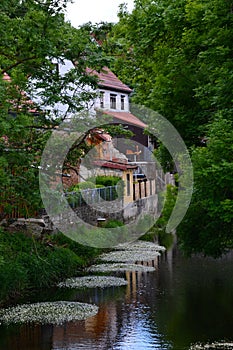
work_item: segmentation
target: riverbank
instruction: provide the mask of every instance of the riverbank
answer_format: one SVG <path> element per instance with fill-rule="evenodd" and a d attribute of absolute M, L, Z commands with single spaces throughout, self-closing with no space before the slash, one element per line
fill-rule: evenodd
<path fill-rule="evenodd" d="M 31 234 L 27 234 L 20 232 L 9 232 L 0 228 L 0 306 L 15 302 L 20 298 L 29 294 L 33 291 L 54 286 L 60 281 L 66 278 L 78 275 L 82 275 L 85 268 L 93 263 L 97 256 L 103 252 L 103 250 L 81 245 L 60 233 L 50 236 L 46 236 L 39 240 Z"/>

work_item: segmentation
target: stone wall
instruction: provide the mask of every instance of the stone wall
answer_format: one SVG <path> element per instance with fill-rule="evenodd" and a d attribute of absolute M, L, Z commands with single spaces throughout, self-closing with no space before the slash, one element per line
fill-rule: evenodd
<path fill-rule="evenodd" d="M 121 221 L 125 223 L 129 223 L 133 221 L 141 214 L 149 214 L 155 216 L 157 215 L 158 199 L 158 195 L 155 195 L 140 199 L 128 204 L 124 208 L 121 201 L 121 203 L 116 201 L 108 202 L 95 207 L 87 205 L 82 206 L 78 208 L 74 209 L 74 211 L 80 219 L 92 225 L 97 225 L 98 218 L 105 218 L 106 220 L 113 219 Z"/>

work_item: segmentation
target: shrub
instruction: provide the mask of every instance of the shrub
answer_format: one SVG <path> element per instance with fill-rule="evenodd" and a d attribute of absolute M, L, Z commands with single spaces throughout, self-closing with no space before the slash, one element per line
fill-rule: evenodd
<path fill-rule="evenodd" d="M 89 178 L 88 181 L 96 184 L 97 185 L 102 185 L 102 187 L 113 186 L 117 185 L 120 180 L 121 180 L 121 177 L 113 176 L 105 176 L 97 175 L 99 176 Z"/>
<path fill-rule="evenodd" d="M 49 269 L 48 263 L 44 257 L 38 256 L 36 254 L 32 254 L 30 255 L 25 253 L 21 253 L 18 257 L 17 262 L 26 270 L 27 274 L 28 284 L 29 288 L 38 288 L 50 286 L 52 281 L 54 278 L 53 271 Z"/>
<path fill-rule="evenodd" d="M 57 282 L 61 279 L 77 275 L 78 270 L 91 263 L 96 256 L 100 253 L 99 249 L 83 246 L 60 233 L 53 236 L 46 237 L 43 242 L 37 241 L 32 237 L 29 237 L 23 234 L 6 232 L 0 231 L 0 303 L 7 301 L 12 297 L 18 296 L 27 290 L 45 287 L 49 287 Z"/>
<path fill-rule="evenodd" d="M 48 238 L 54 244 L 68 248 L 73 252 L 80 258 L 82 259 L 83 265 L 85 265 L 91 261 L 100 254 L 101 250 L 97 248 L 86 246 L 79 243 L 71 239 L 60 232 Z"/>
<path fill-rule="evenodd" d="M 84 181 L 86 182 L 81 182 L 76 185 L 72 187 L 72 191 L 78 191 L 82 190 L 95 188 L 95 184 L 93 182 L 89 181 Z"/>
<path fill-rule="evenodd" d="M 77 275 L 77 271 L 83 266 L 83 260 L 68 248 L 62 248 L 60 247 L 50 252 L 46 260 L 47 268 L 51 271 L 53 272 L 54 276 L 53 280 L 55 281 L 59 281 L 60 279 L 64 277 L 64 272 L 67 277 L 71 277 L 72 276 Z"/>
<path fill-rule="evenodd" d="M 0 288 L 0 302 L 3 300 L 9 299 L 18 295 L 28 286 L 27 276 L 27 272 L 25 268 L 16 261 L 12 260 L 7 262 L 6 262 L 1 265 L 0 274 L 1 287 Z"/>
<path fill-rule="evenodd" d="M 108 220 L 106 223 L 105 222 L 102 226 L 102 227 L 107 228 L 114 228 L 124 226 L 124 223 L 121 221 L 113 219 Z"/>

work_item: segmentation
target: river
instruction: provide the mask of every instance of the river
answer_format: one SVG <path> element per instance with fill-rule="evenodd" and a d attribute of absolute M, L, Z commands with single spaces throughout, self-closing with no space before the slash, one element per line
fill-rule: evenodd
<path fill-rule="evenodd" d="M 156 267 L 156 272 L 138 273 L 127 273 L 128 286 L 102 289 L 88 289 L 84 291 L 72 290 L 49 290 L 30 298 L 30 301 L 67 300 L 74 300 L 95 303 L 100 307 L 97 315 L 84 321 L 72 322 L 67 323 L 62 326 L 40 325 L 34 325 L 0 326 L 0 350 L 82 350 L 132 350 L 167 349 L 182 350 L 189 349 L 191 344 L 198 342 L 233 341 L 233 254 L 229 254 L 220 259 L 205 258 L 197 256 L 187 259 L 182 256 L 177 248 L 173 248 L 151 263 Z"/>

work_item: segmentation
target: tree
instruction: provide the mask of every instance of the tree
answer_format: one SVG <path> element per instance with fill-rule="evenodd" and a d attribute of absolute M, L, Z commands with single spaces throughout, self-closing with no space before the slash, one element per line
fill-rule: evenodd
<path fill-rule="evenodd" d="M 229 120 L 226 115 L 220 115 L 209 127 L 207 146 L 196 148 L 193 152 L 193 160 L 195 175 L 195 186 L 192 203 L 186 216 L 178 229 L 178 233 L 182 248 L 188 254 L 200 252 L 217 257 L 233 247 L 233 165 L 232 160 L 233 142 L 233 120 Z"/>
<path fill-rule="evenodd" d="M 158 2 L 147 0 L 136 0 L 132 14 L 128 14 L 123 6 L 119 14 L 120 22 L 114 26 L 109 42 L 109 51 L 116 55 L 116 60 L 112 67 L 125 82 L 134 87 L 134 93 L 133 101 L 144 105 L 159 112 L 171 121 L 181 134 L 187 145 L 200 145 L 200 138 L 206 133 L 203 127 L 213 118 L 221 99 L 221 103 L 226 104 L 226 100 L 222 97 L 227 94 L 229 103 L 230 97 L 229 93 L 231 85 L 228 78 L 227 87 L 224 82 L 232 69 L 231 55 L 232 25 L 231 6 L 229 1 L 214 0 L 210 3 L 202 0 L 193 1 L 179 0 L 171 2 L 164 0 Z"/>
<path fill-rule="evenodd" d="M 68 0 L 3 0 L 0 5 L 0 19 L 1 23 L 0 34 L 1 38 L 0 49 L 0 70 L 1 74 L 0 85 L 0 163 L 1 167 L 0 176 L 1 213 L 3 217 L 14 210 L 19 210 L 21 215 L 31 215 L 41 206 L 38 181 L 38 167 L 43 148 L 53 128 L 66 118 L 68 112 L 75 113 L 83 108 L 85 101 L 89 101 L 94 94 L 85 90 L 86 84 L 96 87 L 96 78 L 86 75 L 86 66 L 97 69 L 104 65 L 105 60 L 101 49 L 84 30 L 74 28 L 64 20 L 64 13 Z M 76 63 L 73 68 L 64 74 L 57 74 L 57 63 L 63 63 L 65 59 Z M 56 106 L 59 103 L 67 107 L 63 114 L 56 112 Z"/>
<path fill-rule="evenodd" d="M 125 82 L 134 88 L 133 101 L 144 105 L 159 112 L 175 126 L 183 138 L 193 154 L 193 161 L 195 176 L 195 189 L 191 206 L 188 214 L 182 225 L 178 229 L 179 239 L 186 252 L 190 253 L 201 252 L 216 256 L 232 247 L 232 180 L 233 176 L 231 160 L 233 138 L 232 131 L 232 96 L 233 74 L 232 50 L 233 29 L 232 2 L 227 0 L 222 1 L 216 0 L 209 2 L 205 0 L 185 0 L 167 1 L 135 0 L 135 8 L 130 15 L 123 5 L 119 14 L 120 21 L 114 27 L 109 40 L 108 49 L 116 58 L 113 68 Z M 165 151 L 161 150 L 162 157 L 166 161 L 170 161 Z"/>

